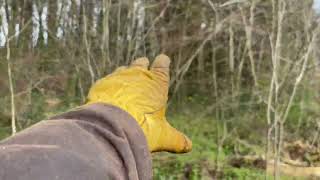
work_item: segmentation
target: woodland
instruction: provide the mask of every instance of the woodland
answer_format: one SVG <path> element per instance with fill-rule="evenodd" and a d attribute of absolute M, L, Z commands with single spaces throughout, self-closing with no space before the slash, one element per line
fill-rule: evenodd
<path fill-rule="evenodd" d="M 193 152 L 180 155 L 160 152 L 153 154 L 153 179 L 289 179 L 307 179 L 320 177 L 320 43 L 319 11 L 315 8 L 313 0 L 144 0 L 124 1 L 120 0 L 0 0 L 0 138 L 4 139 L 40 121 L 69 110 L 85 103 L 89 88 L 94 82 L 110 73 L 119 66 L 128 65 L 134 58 L 145 56 L 152 59 L 160 53 L 166 53 L 171 59 L 171 76 L 168 107 L 168 121 L 186 134 L 193 142 Z"/>

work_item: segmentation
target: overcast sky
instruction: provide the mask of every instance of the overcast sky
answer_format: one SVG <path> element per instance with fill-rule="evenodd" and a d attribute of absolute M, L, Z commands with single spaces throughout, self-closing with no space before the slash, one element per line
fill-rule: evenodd
<path fill-rule="evenodd" d="M 317 10 L 318 13 L 320 10 L 320 0 L 314 0 L 314 2 L 313 6 L 315 10 Z"/>

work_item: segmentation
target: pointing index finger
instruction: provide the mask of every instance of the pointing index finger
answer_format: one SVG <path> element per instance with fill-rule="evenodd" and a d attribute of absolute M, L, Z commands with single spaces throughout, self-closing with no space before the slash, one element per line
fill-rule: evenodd
<path fill-rule="evenodd" d="M 170 62 L 171 62 L 169 57 L 163 54 L 161 54 L 157 56 L 154 61 L 152 65 L 151 64 L 151 68 L 150 70 L 154 72 L 162 73 L 169 77 L 169 72 Z"/>
<path fill-rule="evenodd" d="M 148 69 L 149 63 L 149 62 L 148 58 L 144 57 L 140 57 L 142 58 L 139 58 L 133 61 L 132 62 L 130 66 L 131 67 L 141 67 L 145 69 Z"/>

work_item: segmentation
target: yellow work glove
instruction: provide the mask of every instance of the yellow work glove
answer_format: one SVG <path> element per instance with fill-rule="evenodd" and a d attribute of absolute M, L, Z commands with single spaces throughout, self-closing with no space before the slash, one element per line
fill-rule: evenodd
<path fill-rule="evenodd" d="M 182 133 L 173 128 L 167 121 L 165 115 L 168 96 L 169 78 L 169 71 L 170 59 L 165 55 L 158 55 L 148 71 L 149 60 L 144 57 L 133 61 L 129 67 L 120 67 L 111 74 L 97 81 L 90 89 L 88 97 L 88 104 L 93 103 L 100 102 L 114 105 L 121 108 L 133 116 L 142 129 L 147 140 L 150 152 L 165 151 L 179 153 L 183 153 L 191 151 L 192 145 L 191 141 Z"/>

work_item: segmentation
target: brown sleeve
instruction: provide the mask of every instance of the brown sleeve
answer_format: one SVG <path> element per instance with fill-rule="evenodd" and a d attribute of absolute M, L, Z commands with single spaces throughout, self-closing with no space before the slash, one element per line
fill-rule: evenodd
<path fill-rule="evenodd" d="M 103 104 L 94 104 L 81 107 L 77 109 L 38 123 L 5 140 L 0 142 L 0 180 L 67 180 L 96 180 L 117 179 L 148 180 L 152 178 L 152 172 L 151 159 L 146 140 L 141 129 L 134 119 L 126 112 L 114 106 Z"/>

